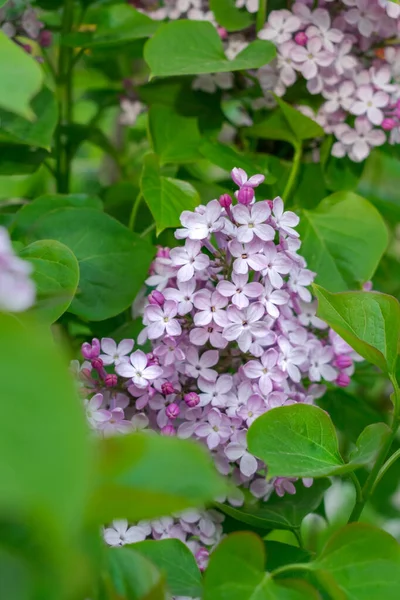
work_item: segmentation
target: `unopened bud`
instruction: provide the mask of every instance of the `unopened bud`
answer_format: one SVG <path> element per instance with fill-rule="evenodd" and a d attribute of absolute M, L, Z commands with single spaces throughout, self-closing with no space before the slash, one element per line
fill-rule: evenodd
<path fill-rule="evenodd" d="M 161 435 L 166 436 L 174 436 L 176 435 L 176 431 L 175 428 L 171 425 L 165 425 L 160 431 Z"/>
<path fill-rule="evenodd" d="M 350 383 L 350 377 L 345 373 L 340 373 L 337 378 L 336 381 L 336 385 L 338 385 L 340 387 L 347 387 Z"/>
<path fill-rule="evenodd" d="M 38 41 L 41 47 L 46 48 L 51 46 L 53 40 L 52 33 L 48 30 L 45 29 L 39 32 Z"/>
<path fill-rule="evenodd" d="M 250 205 L 254 198 L 254 189 L 248 186 L 243 186 L 239 191 L 237 195 L 238 202 L 244 205 Z"/>
<path fill-rule="evenodd" d="M 173 384 L 170 382 L 166 382 L 162 384 L 161 389 L 163 394 L 166 395 L 173 394 L 175 391 Z"/>
<path fill-rule="evenodd" d="M 117 385 L 118 381 L 117 375 L 113 374 L 107 374 L 104 381 L 107 388 L 108 386 L 109 388 L 114 387 Z"/>
<path fill-rule="evenodd" d="M 308 37 L 305 32 L 299 31 L 301 32 L 296 33 L 294 37 L 294 39 L 295 43 L 301 46 L 306 46 L 306 45 L 308 41 Z"/>
<path fill-rule="evenodd" d="M 345 369 L 351 366 L 352 366 L 353 361 L 352 360 L 348 355 L 343 354 L 338 356 L 337 356 L 334 362 L 334 364 L 337 368 L 341 369 Z"/>
<path fill-rule="evenodd" d="M 230 207 L 232 204 L 232 200 L 229 194 L 224 194 L 219 197 L 219 203 L 221 207 L 225 208 L 225 209 Z"/>
<path fill-rule="evenodd" d="M 177 403 L 172 403 L 166 407 L 166 416 L 171 419 L 175 419 L 179 416 L 180 412 L 180 409 Z"/>
<path fill-rule="evenodd" d="M 195 392 L 189 392 L 184 396 L 184 400 L 188 407 L 193 408 L 197 406 L 200 402 L 200 399 L 199 395 Z"/>
<path fill-rule="evenodd" d="M 86 342 L 82 344 L 81 350 L 82 354 L 85 359 L 90 360 L 98 357 L 100 353 L 100 343 L 98 339 L 94 337 L 91 344 Z"/>
<path fill-rule="evenodd" d="M 102 359 L 98 358 L 94 358 L 91 362 L 93 369 L 99 371 L 103 369 L 103 363 Z"/>
<path fill-rule="evenodd" d="M 158 290 L 154 290 L 149 294 L 148 299 L 149 303 L 153 305 L 163 306 L 165 299 L 164 295 Z"/>
<path fill-rule="evenodd" d="M 223 40 L 227 39 L 228 35 L 228 33 L 226 29 L 220 26 L 218 28 L 217 26 L 217 31 L 220 38 Z"/>
<path fill-rule="evenodd" d="M 381 125 L 382 129 L 386 131 L 390 131 L 396 127 L 396 122 L 394 119 L 390 118 L 386 118 L 382 121 Z"/>

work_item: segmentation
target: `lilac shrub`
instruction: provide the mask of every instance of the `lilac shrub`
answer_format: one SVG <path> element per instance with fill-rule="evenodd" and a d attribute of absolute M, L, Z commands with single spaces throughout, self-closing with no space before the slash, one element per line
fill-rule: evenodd
<path fill-rule="evenodd" d="M 36 289 L 34 284 L 30 277 L 32 270 L 32 265 L 28 262 L 19 258 L 13 250 L 8 232 L 4 227 L 0 227 L 0 311 L 13 312 L 22 312 L 28 309 L 34 304 L 36 295 Z"/>
<path fill-rule="evenodd" d="M 245 497 L 267 500 L 271 494 L 295 494 L 294 479 L 277 478 L 266 482 L 267 466 L 248 452 L 245 433 L 256 418 L 272 408 L 297 403 L 312 403 L 324 393 L 326 383 L 346 387 L 353 372 L 353 363 L 358 357 L 347 344 L 315 315 L 315 305 L 309 287 L 315 276 L 299 253 L 301 243 L 296 228 L 300 218 L 292 211 L 285 211 L 282 199 L 256 201 L 255 191 L 265 178 L 261 175 L 248 176 L 242 169 L 234 168 L 231 177 L 239 189 L 235 192 L 236 204 L 228 194 L 181 215 L 182 228 L 174 235 L 184 244 L 171 249 L 159 248 L 146 284 L 154 288 L 148 296 L 143 318 L 144 327 L 137 340 L 139 344 L 150 343 L 150 352 L 134 348 L 134 340 L 124 340 L 117 345 L 113 339 L 94 340 L 81 347 L 85 363 L 73 366 L 78 372 L 90 424 L 101 435 L 121 434 L 135 430 L 157 431 L 162 435 L 196 439 L 207 446 L 218 470 L 238 487 L 226 500 L 237 507 L 243 504 Z M 120 520 L 104 530 L 106 542 L 114 545 L 147 538 L 176 537 L 189 544 L 201 567 L 209 552 L 222 536 L 222 515 L 212 511 L 185 513 L 176 517 L 131 526 Z M 313 480 L 305 479 L 303 485 L 310 486 Z"/>

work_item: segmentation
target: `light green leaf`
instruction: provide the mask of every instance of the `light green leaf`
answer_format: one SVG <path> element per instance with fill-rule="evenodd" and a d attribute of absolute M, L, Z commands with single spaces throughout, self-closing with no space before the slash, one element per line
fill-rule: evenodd
<path fill-rule="evenodd" d="M 190 75 L 208 73 L 225 72 L 257 68 L 268 63 L 274 58 L 276 53 L 274 45 L 268 41 L 257 40 L 251 43 L 233 60 L 228 60 L 225 55 L 222 42 L 215 28 L 211 23 L 205 22 L 185 20 L 179 20 L 162 25 L 153 37 L 145 44 L 144 57 L 150 68 L 152 76 Z"/>
<path fill-rule="evenodd" d="M 272 176 L 266 168 L 260 168 L 257 164 L 257 158 L 249 157 L 237 152 L 234 148 L 218 142 L 211 142 L 207 141 L 202 143 L 199 149 L 201 154 L 211 162 L 214 164 L 230 173 L 230 172 L 235 166 L 244 169 L 249 175 L 257 172 L 265 175 L 265 184 L 276 182 L 276 178 Z"/>
<path fill-rule="evenodd" d="M 302 241 L 302 254 L 306 259 L 309 268 L 317 273 L 316 282 L 332 291 L 342 291 L 357 288 L 372 277 L 387 246 L 388 236 L 386 225 L 377 210 L 366 200 L 350 192 L 337 192 L 323 200 L 315 210 L 302 210 L 300 223 L 298 228 Z"/>
<path fill-rule="evenodd" d="M 373 203 L 384 216 L 389 220 L 393 220 L 400 221 L 400 198 L 399 194 L 400 178 L 400 162 L 398 158 L 391 153 L 375 148 L 371 153 L 367 159 L 362 173 L 358 180 L 357 191 Z"/>
<path fill-rule="evenodd" d="M 319 597 L 313 588 L 304 582 L 301 588 L 296 589 L 293 581 L 284 580 L 274 581 L 269 573 L 265 573 L 265 548 L 261 538 L 252 533 L 246 532 L 239 532 L 230 535 L 223 539 L 212 553 L 208 567 L 205 574 L 204 584 L 205 588 L 204 600 L 308 600 Z"/>
<path fill-rule="evenodd" d="M 165 600 L 165 592 L 161 576 L 155 566 L 146 558 L 131 548 L 126 547 L 124 548 L 107 548 L 106 553 L 106 558 L 108 575 L 111 580 L 115 593 L 112 597 L 130 600 L 159 600 Z"/>
<path fill-rule="evenodd" d="M 325 321 L 362 356 L 385 372 L 390 373 L 394 372 L 400 341 L 400 304 L 394 297 L 376 292 L 348 292 L 333 294 L 316 285 L 312 287 L 318 300 L 318 316 Z"/>
<path fill-rule="evenodd" d="M 146 15 L 141 13 L 128 4 L 120 3 L 115 5 L 99 7 L 98 11 L 91 13 L 93 23 L 96 27 L 94 32 L 73 33 L 64 37 L 62 41 L 63 45 L 92 48 L 112 46 L 126 43 L 135 40 L 152 36 L 159 26 L 159 23 Z"/>
<path fill-rule="evenodd" d="M 266 115 L 268 116 L 259 121 L 255 121 L 254 125 L 250 126 L 245 129 L 245 134 L 250 137 L 260 138 L 264 139 L 281 140 L 289 142 L 292 146 L 297 147 L 298 145 L 298 141 L 295 135 L 284 116 L 281 110 L 278 109 Z"/>
<path fill-rule="evenodd" d="M 0 98 L 0 106 L 1 108 L 19 115 L 32 121 L 36 118 L 29 104 L 33 97 L 39 92 L 43 79 L 43 72 L 38 63 L 19 46 L 8 38 L 1 30 L 0 32 L 0 79 L 1 83 Z"/>
<path fill-rule="evenodd" d="M 149 111 L 149 129 L 154 151 L 158 156 L 161 164 L 170 163 L 179 163 L 192 162 L 197 160 L 202 157 L 199 152 L 199 146 L 201 142 L 201 138 L 196 118 L 183 117 L 170 107 L 161 105 L 153 105 Z"/>
<path fill-rule="evenodd" d="M 29 245 L 20 252 L 20 256 L 30 262 L 34 268 L 32 276 L 37 288 L 37 297 L 35 306 L 31 311 L 45 322 L 54 323 L 68 308 L 76 292 L 79 280 L 79 266 L 76 257 L 68 247 L 54 240 L 40 240 Z"/>
<path fill-rule="evenodd" d="M 193 210 L 200 202 L 200 198 L 197 192 L 192 185 L 184 181 L 168 177 L 162 176 L 159 169 L 157 158 L 154 154 L 150 154 L 144 157 L 144 163 L 141 181 L 141 190 L 144 198 L 154 218 L 156 225 L 157 235 L 165 229 L 169 227 L 177 227 L 180 223 L 179 217 L 183 210 Z"/>
<path fill-rule="evenodd" d="M 322 583 L 329 589 L 332 580 L 339 588 L 343 594 L 343 598 L 354 600 L 397 600 L 400 592 L 400 547 L 397 541 L 387 533 L 370 525 L 358 523 L 351 523 L 335 533 L 326 545 L 321 554 L 310 566 L 317 574 Z"/>
<path fill-rule="evenodd" d="M 300 141 L 316 137 L 323 137 L 325 133 L 322 127 L 312 119 L 304 115 L 299 111 L 297 110 L 277 96 L 275 96 L 276 101 L 282 112 L 284 117 L 294 134 L 297 140 Z"/>
<path fill-rule="evenodd" d="M 200 597 L 202 593 L 202 578 L 194 556 L 187 546 L 177 539 L 166 539 L 162 540 L 148 540 L 134 544 L 130 547 L 136 552 L 146 557 L 158 568 L 161 573 L 165 573 L 167 586 L 172 595 L 183 596 Z"/>
<path fill-rule="evenodd" d="M 115 518 L 127 518 L 133 521 L 164 516 L 190 507 L 199 507 L 226 491 L 226 486 L 214 468 L 207 452 L 199 445 L 189 441 L 155 435 L 134 434 L 101 440 L 99 444 L 99 477 L 88 517 L 105 523 Z"/>
<path fill-rule="evenodd" d="M 0 124 L 1 132 L 6 132 L 10 140 L 17 143 L 46 149 L 50 151 L 51 142 L 57 122 L 58 114 L 57 104 L 54 94 L 47 88 L 43 88 L 35 97 L 32 101 L 31 105 L 37 118 L 33 121 L 27 120 L 10 111 L 0 110 Z"/>
<path fill-rule="evenodd" d="M 218 24 L 229 32 L 237 31 L 249 27 L 254 20 L 251 14 L 245 9 L 241 10 L 236 7 L 235 0 L 210 0 L 210 7 Z"/>
<path fill-rule="evenodd" d="M 360 466 L 373 462 L 376 458 L 380 450 L 391 434 L 390 428 L 384 423 L 375 423 L 366 427 L 359 437 L 356 443 L 356 448 L 350 453 L 349 460 L 349 465 Z"/>
<path fill-rule="evenodd" d="M 12 516 L 17 519 L 26 518 L 26 526 L 32 527 L 42 522 L 41 541 L 46 540 L 46 532 L 52 531 L 55 537 L 62 538 L 66 545 L 74 540 L 79 529 L 88 494 L 89 476 L 89 437 L 84 413 L 67 366 L 51 339 L 48 328 L 22 322 L 14 316 L 2 314 L 0 318 L 1 339 L 0 350 L 0 374 L 2 385 L 2 418 L 0 424 L 0 506 L 3 516 L 8 515 L 11 524 Z M 50 555 L 55 552 L 56 539 L 48 538 L 48 548 Z"/>
<path fill-rule="evenodd" d="M 288 477 L 317 477 L 330 475 L 343 465 L 343 461 L 339 453 L 336 432 L 328 415 L 318 407 L 304 404 L 296 404 L 273 409 L 256 419 L 249 429 L 247 437 L 250 452 L 261 459 L 267 464 L 269 477 L 281 476 Z"/>
<path fill-rule="evenodd" d="M 154 248 L 147 242 L 108 215 L 95 209 L 64 207 L 45 214 L 36 220 L 30 229 L 27 237 L 33 240 L 51 238 L 58 240 L 70 248 L 78 259 L 80 271 L 80 278 L 78 290 L 68 311 L 86 319 L 95 321 L 113 317 L 129 307 L 142 285 L 147 274 L 149 266 L 154 254 Z"/>
<path fill-rule="evenodd" d="M 259 501 L 256 503 L 246 503 L 239 509 L 228 504 L 219 504 L 218 507 L 224 513 L 239 521 L 258 529 L 278 529 L 289 530 L 298 529 L 305 516 L 310 512 L 318 508 L 325 492 L 329 488 L 330 484 L 328 479 L 315 480 L 311 487 L 307 488 L 300 482 L 296 484 L 296 493 L 293 497 L 287 494 L 281 498 L 275 494 L 266 502 Z"/>

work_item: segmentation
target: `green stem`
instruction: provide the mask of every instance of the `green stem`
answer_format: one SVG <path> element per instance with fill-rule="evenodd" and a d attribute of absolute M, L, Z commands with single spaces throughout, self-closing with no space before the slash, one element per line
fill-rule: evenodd
<path fill-rule="evenodd" d="M 385 474 L 389 469 L 396 461 L 400 456 L 400 449 L 399 449 L 394 453 L 393 453 L 385 463 L 380 470 L 378 474 L 371 490 L 371 494 L 373 493 L 376 487 Z"/>
<path fill-rule="evenodd" d="M 71 158 L 71 154 L 68 139 L 65 133 L 64 129 L 72 123 L 72 70 L 71 66 L 73 58 L 73 49 L 65 46 L 61 43 L 59 54 L 57 85 L 58 100 L 59 106 L 59 119 L 56 137 L 57 164 L 56 168 L 57 180 L 57 191 L 60 193 L 68 193 L 69 189 Z M 74 14 L 74 0 L 65 0 L 62 19 L 61 34 L 62 37 L 66 36 L 72 29 Z"/>
<path fill-rule="evenodd" d="M 378 455 L 375 463 L 362 489 L 362 497 L 357 501 L 350 517 L 349 522 L 353 522 L 358 520 L 364 508 L 367 501 L 375 488 L 388 453 L 389 452 L 395 438 L 400 424 L 400 389 L 394 376 L 390 376 L 391 381 L 394 388 L 393 400 L 394 406 L 393 418 L 390 437 L 389 436 Z M 390 457 L 389 462 L 392 457 Z"/>
<path fill-rule="evenodd" d="M 300 548 L 304 549 L 304 545 L 300 529 L 294 529 L 293 532 L 295 536 Z"/>
<path fill-rule="evenodd" d="M 259 0 L 259 6 L 256 19 L 256 32 L 260 31 L 263 27 L 266 21 L 267 13 L 267 0 Z"/>
<path fill-rule="evenodd" d="M 283 193 L 283 199 L 286 203 L 289 200 L 294 187 L 300 166 L 301 161 L 302 157 L 302 146 L 300 142 L 295 148 L 295 150 L 293 159 L 292 166 L 286 186 Z"/>
<path fill-rule="evenodd" d="M 128 226 L 131 231 L 133 231 L 134 230 L 135 222 L 137 214 L 142 197 L 142 195 L 140 191 L 133 203 L 131 212 Z"/>
<path fill-rule="evenodd" d="M 358 478 L 354 472 L 351 472 L 350 474 L 350 478 L 351 478 L 354 484 L 356 491 L 356 502 L 362 502 L 362 497 L 363 499 L 361 486 L 359 481 Z"/>
<path fill-rule="evenodd" d="M 155 229 L 156 225 L 156 223 L 153 223 L 147 227 L 140 235 L 141 238 L 145 237 L 148 234 Z"/>
<path fill-rule="evenodd" d="M 294 563 L 296 564 L 291 564 L 282 566 L 272 571 L 272 575 L 273 577 L 279 574 L 284 573 L 295 570 L 310 571 L 310 564 L 304 563 Z"/>

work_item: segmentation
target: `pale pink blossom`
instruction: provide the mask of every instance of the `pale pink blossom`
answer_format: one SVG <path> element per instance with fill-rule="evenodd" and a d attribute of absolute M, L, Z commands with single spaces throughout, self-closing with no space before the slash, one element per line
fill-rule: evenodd
<path fill-rule="evenodd" d="M 114 520 L 109 528 L 105 528 L 103 533 L 106 543 L 112 546 L 120 546 L 137 542 L 144 541 L 151 532 L 151 527 L 149 523 L 145 521 L 139 521 L 137 525 L 129 527 L 127 519 L 123 519 L 119 520 Z"/>
<path fill-rule="evenodd" d="M 221 414 L 219 410 L 213 408 L 208 414 L 205 421 L 201 423 L 196 427 L 195 432 L 196 435 L 201 438 L 206 437 L 206 441 L 209 448 L 211 450 L 217 447 L 221 442 L 225 442 L 231 435 L 230 421 L 225 415 Z"/>
<path fill-rule="evenodd" d="M 373 87 L 369 85 L 359 87 L 356 91 L 356 95 L 358 99 L 351 106 L 350 111 L 357 116 L 366 115 L 369 120 L 375 125 L 380 125 L 384 118 L 384 114 L 382 110 L 389 102 L 389 98 L 388 94 L 382 91 L 374 92 Z"/>
<path fill-rule="evenodd" d="M 248 207 L 241 204 L 234 206 L 232 210 L 234 218 L 238 225 L 237 234 L 237 240 L 242 243 L 247 243 L 252 241 L 254 236 L 255 236 L 264 241 L 270 241 L 274 239 L 275 233 L 273 228 L 264 222 L 270 217 L 271 212 L 267 202 L 258 202 L 252 206 Z"/>
<path fill-rule="evenodd" d="M 338 87 L 326 88 L 322 91 L 322 95 L 328 100 L 324 105 L 324 110 L 328 113 L 332 113 L 342 108 L 347 111 L 349 110 L 354 100 L 355 86 L 353 82 L 349 80 L 344 80 Z"/>
<path fill-rule="evenodd" d="M 368 0 L 356 0 L 356 7 L 352 8 L 345 13 L 344 17 L 347 23 L 357 26 L 359 33 L 368 38 L 376 28 L 377 22 L 382 16 L 379 6 L 375 6 Z"/>
<path fill-rule="evenodd" d="M 267 266 L 268 260 L 262 252 L 264 245 L 262 241 L 257 238 L 254 238 L 250 243 L 244 244 L 240 243 L 235 240 L 232 240 L 229 245 L 229 250 L 231 254 L 235 259 L 233 263 L 233 269 L 235 273 L 244 275 L 248 273 L 249 269 L 253 269 L 255 271 L 260 271 Z"/>
<path fill-rule="evenodd" d="M 265 269 L 263 269 L 262 274 L 268 277 L 273 287 L 280 289 L 283 285 L 283 280 L 282 275 L 287 275 L 293 267 L 292 261 L 282 252 L 277 252 L 276 246 L 273 244 L 267 244 L 264 249 L 264 254 L 268 259 L 268 263 Z"/>
<path fill-rule="evenodd" d="M 273 11 L 269 14 L 268 20 L 263 29 L 258 33 L 258 37 L 261 39 L 272 41 L 277 44 L 281 44 L 291 39 L 294 32 L 300 29 L 301 25 L 300 19 L 289 11 L 285 9 Z"/>
<path fill-rule="evenodd" d="M 278 365 L 281 370 L 287 373 L 294 382 L 299 382 L 301 379 L 301 373 L 298 367 L 302 365 L 305 362 L 306 356 L 303 349 L 294 347 L 290 343 L 285 337 L 282 336 L 278 338 L 278 345 L 281 352 L 278 361 Z"/>
<path fill-rule="evenodd" d="M 263 292 L 263 288 L 262 284 L 255 282 L 248 283 L 248 275 L 240 275 L 236 273 L 232 273 L 232 282 L 225 280 L 219 282 L 217 286 L 217 290 L 224 298 L 231 298 L 231 302 L 240 309 L 245 308 L 249 305 L 249 298 L 251 299 L 258 298 Z M 227 325 L 225 313 L 224 311 L 224 319 L 219 324 L 223 326 Z"/>
<path fill-rule="evenodd" d="M 102 360 L 104 365 L 118 364 L 121 362 L 129 362 L 129 357 L 125 355 L 132 353 L 131 352 L 134 345 L 134 339 L 124 339 L 117 345 L 113 339 L 109 338 L 102 338 L 101 343 L 101 348 L 105 354 L 100 354 L 99 358 Z"/>
<path fill-rule="evenodd" d="M 325 67 L 331 64 L 334 59 L 334 55 L 323 49 L 321 38 L 315 37 L 308 40 L 306 48 L 298 45 L 292 49 L 291 56 L 292 60 L 296 63 L 298 68 L 307 80 L 314 78 L 317 74 L 320 67 Z"/>
<path fill-rule="evenodd" d="M 118 374 L 124 377 L 131 379 L 134 384 L 139 388 L 144 388 L 148 386 L 149 382 L 155 380 L 163 374 L 163 369 L 157 365 L 147 366 L 147 356 L 140 350 L 136 350 L 130 357 L 130 362 L 124 362 L 117 365 L 115 369 Z"/>
<path fill-rule="evenodd" d="M 237 433 L 234 440 L 227 445 L 224 451 L 227 457 L 232 461 L 240 461 L 239 466 L 241 473 L 247 477 L 250 477 L 257 471 L 258 465 L 256 458 L 248 452 L 247 448 L 246 431 L 242 430 Z"/>
<path fill-rule="evenodd" d="M 267 312 L 271 317 L 275 319 L 279 317 L 280 312 L 277 306 L 282 306 L 288 303 L 289 299 L 289 294 L 285 291 L 278 289 L 274 289 L 268 280 L 266 280 L 264 286 L 263 292 L 260 298 L 260 302 L 265 306 Z"/>
<path fill-rule="evenodd" d="M 224 223 L 222 217 L 221 219 L 222 208 L 217 200 L 212 200 L 206 207 L 202 206 L 202 212 L 199 210 L 195 212 L 187 211 L 183 211 L 180 218 L 183 229 L 179 229 L 175 232 L 178 239 L 189 238 L 193 240 L 202 240 L 207 238 L 211 233 L 222 230 Z"/>
<path fill-rule="evenodd" d="M 198 378 L 200 376 L 206 380 L 213 381 L 217 378 L 217 373 L 215 370 L 210 368 L 218 363 L 219 358 L 219 354 L 217 350 L 209 350 L 205 352 L 200 356 L 197 350 L 193 347 L 189 347 L 186 353 L 186 360 L 185 371 L 187 375 L 194 378 Z"/>
<path fill-rule="evenodd" d="M 306 33 L 309 38 L 315 37 L 319 37 L 321 40 L 325 49 L 332 53 L 335 51 L 335 45 L 341 42 L 344 38 L 344 34 L 341 30 L 331 27 L 331 20 L 328 10 L 321 8 L 317 8 L 313 13 L 313 25 L 311 25 L 307 28 Z"/>
<path fill-rule="evenodd" d="M 149 339 L 156 339 L 165 334 L 169 336 L 179 336 L 182 330 L 180 324 L 177 318 L 178 306 L 174 300 L 166 300 L 163 306 L 153 305 L 148 305 L 145 310 L 145 314 L 149 324 L 147 331 Z"/>
<path fill-rule="evenodd" d="M 166 288 L 163 293 L 164 293 L 164 297 L 168 300 L 173 300 L 178 303 L 178 314 L 182 316 L 188 313 L 192 310 L 193 306 L 193 299 L 196 287 L 196 283 L 193 279 L 188 281 L 177 281 L 177 288 Z"/>
<path fill-rule="evenodd" d="M 237 340 L 239 347 L 243 352 L 247 352 L 254 338 L 260 338 L 268 333 L 268 325 L 260 320 L 264 314 L 265 310 L 261 303 L 255 303 L 249 305 L 246 309 L 240 310 L 234 306 L 228 307 L 227 314 L 231 324 L 224 328 L 223 332 L 223 336 L 229 341 Z"/>
<path fill-rule="evenodd" d="M 203 327 L 208 325 L 213 321 L 218 325 L 224 327 L 227 323 L 226 311 L 223 309 L 227 306 L 228 302 L 227 298 L 219 292 L 217 287 L 217 291 L 212 292 L 209 290 L 204 289 L 197 292 L 194 298 L 194 305 L 198 310 L 194 317 L 194 322 L 197 327 Z"/>
<path fill-rule="evenodd" d="M 261 396 L 255 394 L 250 397 L 247 402 L 238 409 L 237 414 L 239 416 L 243 419 L 248 427 L 254 422 L 256 418 L 260 416 L 266 412 L 266 407 L 264 402 Z"/>
<path fill-rule="evenodd" d="M 298 216 L 294 212 L 290 211 L 284 212 L 284 207 L 283 200 L 278 196 L 273 200 L 272 217 L 272 221 L 280 233 L 288 235 L 292 237 L 299 237 L 299 233 L 292 228 L 297 226 L 300 220 Z"/>
<path fill-rule="evenodd" d="M 257 174 L 252 176 L 248 178 L 247 174 L 243 169 L 239 168 L 234 168 L 231 172 L 231 176 L 233 181 L 240 187 L 244 187 L 244 186 L 253 188 L 257 187 L 264 181 L 265 177 L 261 174 Z"/>
<path fill-rule="evenodd" d="M 246 363 L 243 368 L 245 375 L 251 379 L 257 380 L 261 391 L 266 397 L 272 391 L 274 382 L 281 382 L 285 379 L 285 375 L 277 366 L 277 362 L 279 356 L 277 350 L 270 348 L 261 357 L 260 361 L 252 360 Z"/>
<path fill-rule="evenodd" d="M 232 376 L 228 374 L 220 375 L 215 381 L 208 381 L 200 377 L 198 381 L 198 386 L 202 393 L 199 394 L 200 400 L 199 406 L 203 407 L 210 404 L 214 407 L 221 408 L 225 407 L 229 398 L 228 393 L 231 389 L 233 384 Z"/>
<path fill-rule="evenodd" d="M 185 282 L 192 278 L 196 271 L 201 271 L 208 267 L 209 263 L 209 257 L 205 254 L 201 253 L 201 242 L 190 239 L 187 239 L 184 247 L 173 248 L 170 252 L 172 265 L 180 267 L 177 273 L 177 279 L 181 282 Z"/>

